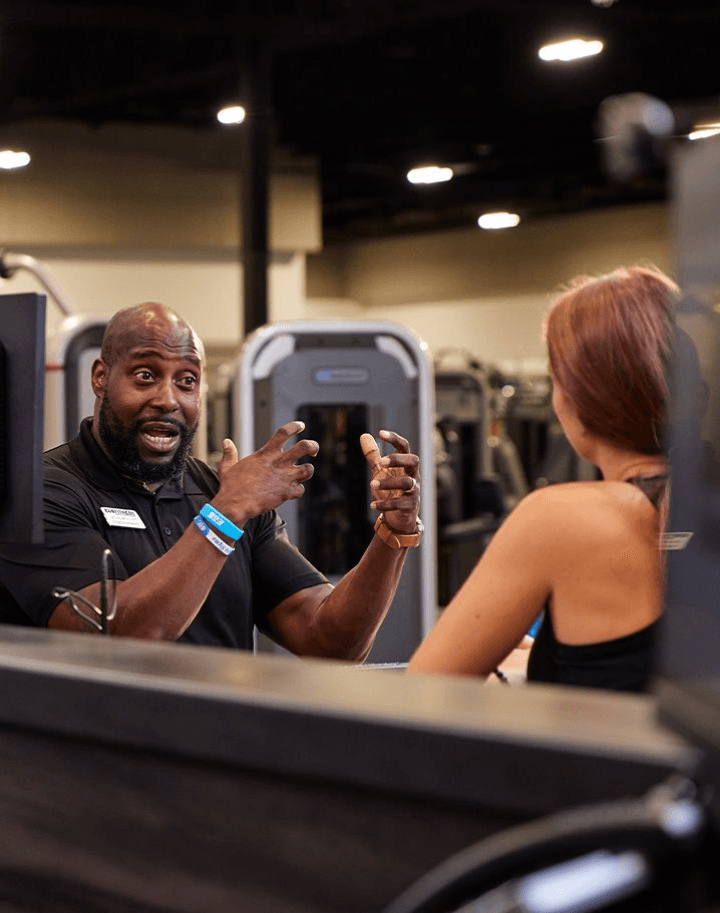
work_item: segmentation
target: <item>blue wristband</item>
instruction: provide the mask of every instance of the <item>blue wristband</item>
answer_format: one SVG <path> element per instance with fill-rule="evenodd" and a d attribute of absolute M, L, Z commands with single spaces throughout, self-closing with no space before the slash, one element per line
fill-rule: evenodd
<path fill-rule="evenodd" d="M 229 538 L 236 541 L 243 535 L 243 531 L 239 528 L 230 520 L 214 508 L 207 502 L 200 511 L 200 515 L 218 531 L 221 532 Z"/>
<path fill-rule="evenodd" d="M 224 541 L 212 531 L 199 515 L 194 518 L 194 522 L 200 532 L 221 552 L 226 556 L 231 555 L 234 551 L 234 547 Z"/>

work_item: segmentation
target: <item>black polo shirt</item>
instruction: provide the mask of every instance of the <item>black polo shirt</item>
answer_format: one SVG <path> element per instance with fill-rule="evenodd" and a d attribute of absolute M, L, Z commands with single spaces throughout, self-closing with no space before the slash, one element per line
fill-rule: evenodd
<path fill-rule="evenodd" d="M 102 552 L 109 547 L 114 557 L 116 579 L 129 578 L 165 553 L 177 541 L 205 503 L 213 497 L 220 484 L 216 473 L 204 463 L 189 457 L 182 482 L 169 481 L 152 494 L 119 475 L 92 436 L 90 419 L 85 419 L 77 438 L 44 454 L 44 512 L 45 542 L 41 545 L 8 545 L 0 547 L 0 623 L 46 626 L 58 601 L 51 593 L 56 586 L 77 590 L 101 580 Z M 254 623 L 263 628 L 263 618 L 281 601 L 301 589 L 328 582 L 289 542 L 283 521 L 273 510 L 249 521 L 233 553 L 225 563 L 199 614 L 179 640 L 193 643 L 252 649 Z M 198 551 L 210 547 L 198 537 Z"/>

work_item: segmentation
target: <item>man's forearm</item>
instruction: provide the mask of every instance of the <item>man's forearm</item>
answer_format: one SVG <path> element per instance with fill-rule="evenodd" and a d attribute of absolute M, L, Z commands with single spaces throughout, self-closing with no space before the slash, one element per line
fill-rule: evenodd
<path fill-rule="evenodd" d="M 318 630 L 322 648 L 319 655 L 362 661 L 369 653 L 378 630 L 392 604 L 400 578 L 406 555 L 408 549 L 391 549 L 375 535 L 358 564 L 342 578 L 321 605 L 318 616 Z"/>
<path fill-rule="evenodd" d="M 227 558 L 201 534 L 194 524 L 190 524 L 176 544 L 165 554 L 128 579 L 117 582 L 117 615 L 108 625 L 109 634 L 147 639 L 176 641 L 197 615 Z M 47 626 L 57 629 L 86 632 L 94 630 L 72 610 L 66 598 L 55 609 Z M 100 599 L 100 582 L 83 588 L 82 594 L 97 606 Z"/>

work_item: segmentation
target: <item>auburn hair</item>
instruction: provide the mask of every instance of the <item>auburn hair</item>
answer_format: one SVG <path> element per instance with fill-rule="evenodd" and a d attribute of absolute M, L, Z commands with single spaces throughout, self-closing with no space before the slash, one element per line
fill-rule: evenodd
<path fill-rule="evenodd" d="M 676 284 L 657 268 L 636 266 L 620 269 L 601 277 L 579 276 L 554 299 L 543 322 L 543 336 L 547 345 L 551 374 L 573 405 L 578 417 L 587 430 L 623 448 L 646 454 L 661 454 L 665 449 L 669 369 L 675 308 L 680 293 Z"/>

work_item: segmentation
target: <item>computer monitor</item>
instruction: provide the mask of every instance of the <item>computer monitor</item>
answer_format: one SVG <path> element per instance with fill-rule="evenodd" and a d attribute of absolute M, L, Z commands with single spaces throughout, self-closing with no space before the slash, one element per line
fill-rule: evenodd
<path fill-rule="evenodd" d="M 41 543 L 43 535 L 42 512 L 42 465 L 44 413 L 45 355 L 45 318 L 46 296 L 40 293 L 0 295 L 0 543 Z"/>

